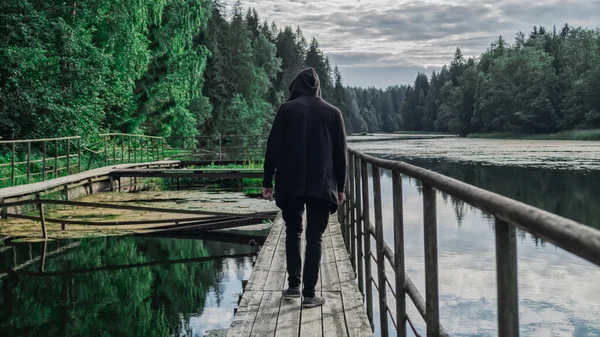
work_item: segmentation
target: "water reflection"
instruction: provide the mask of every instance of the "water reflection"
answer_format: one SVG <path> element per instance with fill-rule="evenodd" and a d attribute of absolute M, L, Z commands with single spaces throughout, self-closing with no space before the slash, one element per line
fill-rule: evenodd
<path fill-rule="evenodd" d="M 438 193 L 437 198 L 440 298 L 441 321 L 452 336 L 497 336 L 495 249 L 493 219 L 479 210 L 449 196 Z M 600 277 L 600 269 L 591 264 L 550 244 L 545 243 L 528 234 L 521 232 L 518 244 L 520 319 L 522 336 L 600 336 L 600 286 L 597 281 Z M 462 180 L 506 195 L 551 211 L 558 209 L 561 215 L 580 221 L 592 219 L 598 199 L 585 199 L 599 193 L 583 183 L 584 178 L 568 171 L 556 172 L 505 167 L 471 166 L 467 163 L 462 171 L 460 164 L 435 161 L 428 167 Z M 421 293 L 425 293 L 424 279 L 423 224 L 421 187 L 418 181 L 404 177 L 403 183 L 405 235 L 406 270 Z M 385 240 L 393 246 L 392 207 L 392 185 L 390 172 L 382 171 L 382 197 Z M 425 331 L 423 322 L 415 308 L 408 304 L 408 312 L 421 334 Z M 574 198 L 564 197 L 576 193 L 576 186 L 569 187 L 569 182 L 583 187 Z M 393 274 L 388 266 L 388 278 L 393 279 Z M 388 292 L 389 303 L 393 303 L 391 293 Z M 380 332 L 376 316 L 376 333 Z M 554 182 L 553 186 L 541 188 Z"/>
<path fill-rule="evenodd" d="M 254 253 L 256 248 L 244 245 L 187 239 L 174 239 L 121 237 L 92 239 L 80 241 L 67 240 L 48 242 L 45 258 L 41 258 L 44 247 L 43 243 L 21 243 L 0 254 L 0 269 L 4 270 L 25 264 L 17 273 L 10 273 L 0 279 L 0 336 L 203 336 L 208 329 L 228 328 L 233 316 L 237 293 L 241 293 L 241 280 L 249 277 L 254 257 L 240 255 Z M 235 254 L 241 256 L 215 259 L 210 257 Z M 58 249 L 62 254 L 50 255 Z"/>

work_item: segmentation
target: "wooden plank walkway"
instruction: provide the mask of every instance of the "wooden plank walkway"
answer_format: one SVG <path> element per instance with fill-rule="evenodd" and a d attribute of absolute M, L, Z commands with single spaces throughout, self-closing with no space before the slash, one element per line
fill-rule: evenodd
<path fill-rule="evenodd" d="M 157 161 L 155 162 L 128 164 L 121 164 L 108 166 L 96 169 L 89 170 L 70 175 L 30 184 L 4 188 L 0 189 L 0 200 L 23 196 L 42 192 L 56 188 L 61 188 L 66 185 L 104 176 L 108 177 L 112 172 L 121 169 L 126 169 L 148 167 L 169 167 L 179 165 L 179 161 Z"/>
<path fill-rule="evenodd" d="M 373 336 L 363 303 L 345 247 L 339 224 L 335 216 L 330 217 L 329 225 L 323 237 L 323 251 L 319 281 L 317 285 L 317 294 L 326 298 L 326 304 L 322 307 L 307 309 L 301 308 L 301 299 L 283 299 L 281 291 L 287 286 L 287 278 L 285 256 L 285 227 L 280 214 L 275 221 L 258 257 L 228 333 L 230 337 L 260 336 L 295 337 L 299 336 L 318 337 L 333 336 L 354 337 Z M 302 248 L 306 244 L 303 237 Z"/>

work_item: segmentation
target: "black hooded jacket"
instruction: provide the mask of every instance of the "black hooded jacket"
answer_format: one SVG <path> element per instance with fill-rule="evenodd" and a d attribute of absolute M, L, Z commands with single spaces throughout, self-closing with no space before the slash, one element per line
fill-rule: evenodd
<path fill-rule="evenodd" d="M 337 208 L 337 194 L 344 191 L 346 178 L 346 136 L 342 114 L 340 110 L 322 99 L 319 79 L 317 74 L 313 68 L 306 68 L 299 73 L 289 86 L 290 98 L 279 109 L 275 118 L 268 141 L 264 167 L 264 187 L 272 187 L 273 178 L 275 174 L 276 201 L 280 208 L 287 197 L 315 197 L 330 201 L 332 214 Z"/>

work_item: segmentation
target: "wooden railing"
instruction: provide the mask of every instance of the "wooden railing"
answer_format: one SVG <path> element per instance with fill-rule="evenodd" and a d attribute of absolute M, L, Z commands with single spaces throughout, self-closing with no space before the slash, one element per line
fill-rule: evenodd
<path fill-rule="evenodd" d="M 33 180 L 44 181 L 50 178 L 55 178 L 63 174 L 68 174 L 81 171 L 82 153 L 81 137 L 78 136 L 74 137 L 50 138 L 43 139 L 21 140 L 6 140 L 0 141 L 0 151 L 8 153 L 9 159 L 8 163 L 0 163 L 0 183 L 4 183 L 8 181 L 10 186 L 15 186 L 21 183 L 25 183 L 29 184 Z"/>
<path fill-rule="evenodd" d="M 412 323 L 406 312 L 406 294 L 411 300 L 426 323 L 427 337 L 449 335 L 440 322 L 438 271 L 437 219 L 436 212 L 436 189 L 470 204 L 495 217 L 495 226 L 498 316 L 498 335 L 504 337 L 519 337 L 516 228 L 533 234 L 595 264 L 600 266 L 600 231 L 522 203 L 467 184 L 434 172 L 401 162 L 379 159 L 349 148 L 348 161 L 348 199 L 341 211 L 342 229 L 347 248 L 354 268 L 358 276 L 358 285 L 363 294 L 369 319 L 374 323 L 372 282 L 378 290 L 379 316 L 382 337 L 389 336 L 388 312 L 392 320 L 392 325 L 396 326 L 397 336 L 405 337 L 406 323 Z M 425 257 L 425 299 L 405 272 L 402 180 L 401 174 L 423 182 L 423 222 Z M 383 168 L 392 172 L 394 244 L 392 249 L 384 240 L 380 173 Z M 387 279 L 385 259 L 389 262 L 394 272 L 394 280 Z M 395 314 L 388 303 L 387 289 L 390 289 L 395 302 Z M 372 169 L 373 201 L 369 196 L 369 165 Z M 370 223 L 370 203 L 373 202 L 375 226 Z M 372 258 L 376 264 L 376 277 L 372 277 Z M 375 237 L 376 245 L 374 252 L 371 246 L 371 237 Z"/>

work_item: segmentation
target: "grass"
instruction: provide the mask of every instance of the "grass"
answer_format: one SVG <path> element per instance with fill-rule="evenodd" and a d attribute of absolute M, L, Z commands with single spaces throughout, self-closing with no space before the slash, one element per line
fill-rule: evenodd
<path fill-rule="evenodd" d="M 507 133 L 476 133 L 468 135 L 468 138 L 504 139 L 512 139 L 535 140 L 567 140 L 590 141 L 596 141 L 600 140 L 600 129 L 590 129 L 588 130 L 572 130 L 555 133 L 545 134 L 529 134 Z"/>

